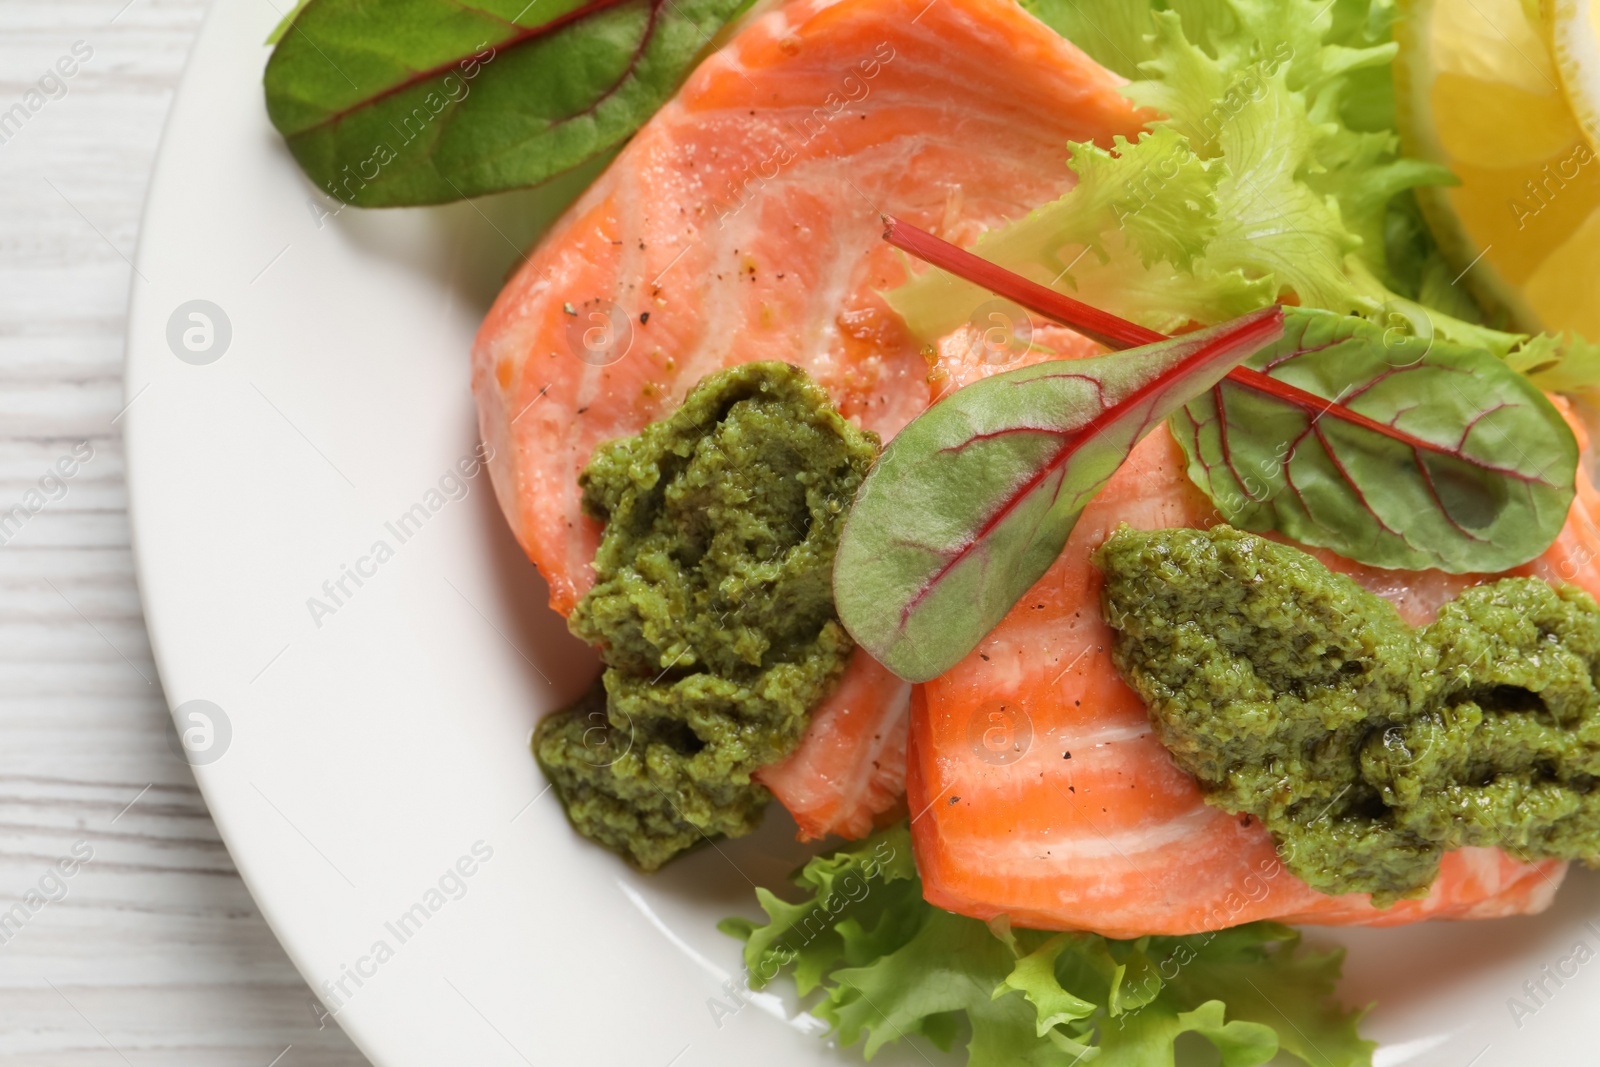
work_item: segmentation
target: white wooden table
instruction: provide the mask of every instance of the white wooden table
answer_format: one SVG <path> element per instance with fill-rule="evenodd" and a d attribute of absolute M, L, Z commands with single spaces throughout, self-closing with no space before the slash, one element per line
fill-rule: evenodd
<path fill-rule="evenodd" d="M 33 1065 L 328 1067 L 366 1062 L 334 1025 L 318 1030 L 308 991 L 260 916 L 231 862 L 185 764 L 167 745 L 168 718 L 143 627 L 130 550 L 120 435 L 124 315 L 142 201 L 161 128 L 205 0 L 8 0 L 0 6 L 0 1062 Z M 70 478 L 45 477 L 63 457 Z"/>

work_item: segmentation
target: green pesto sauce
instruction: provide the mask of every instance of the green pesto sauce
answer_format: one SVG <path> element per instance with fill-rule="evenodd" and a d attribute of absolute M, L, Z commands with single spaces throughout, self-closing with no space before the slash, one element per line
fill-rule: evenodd
<path fill-rule="evenodd" d="M 836 618 L 831 585 L 835 548 L 847 509 L 877 452 L 877 438 L 846 423 L 823 391 L 795 366 L 764 361 L 731 368 L 703 380 L 674 414 L 630 438 L 601 445 L 580 477 L 585 509 L 606 524 L 594 565 L 597 582 L 568 618 L 570 632 L 602 648 L 602 684 L 575 705 L 544 720 L 534 739 L 534 751 L 578 831 L 649 871 L 704 840 L 753 831 L 770 796 L 750 773 L 787 755 L 799 741 L 811 710 L 836 683 L 853 645 Z"/>
<path fill-rule="evenodd" d="M 1504 579 L 1468 589 L 1443 607 L 1433 625 L 1413 629 L 1383 600 L 1299 550 L 1222 525 L 1208 530 L 1117 531 L 1099 550 L 1105 618 L 1119 632 L 1114 650 L 1117 667 L 1150 707 L 1154 729 L 1180 766 L 1197 777 L 1209 801 L 1235 814 L 1259 818 L 1274 835 L 1287 867 L 1306 882 L 1327 893 L 1368 892 L 1380 906 L 1426 893 L 1444 851 L 1464 846 L 1496 846 L 1523 857 L 1600 861 L 1600 608 L 1586 592 L 1529 578 Z"/>

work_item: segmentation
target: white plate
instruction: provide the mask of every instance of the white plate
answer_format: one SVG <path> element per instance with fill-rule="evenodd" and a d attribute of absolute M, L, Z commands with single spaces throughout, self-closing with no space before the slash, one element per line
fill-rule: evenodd
<path fill-rule="evenodd" d="M 204 27 L 170 117 L 146 210 L 130 313 L 125 428 L 140 582 L 160 675 L 185 728 L 203 727 L 189 701 L 208 701 L 222 711 L 199 782 L 242 874 L 295 963 L 362 1049 L 380 1067 L 538 1063 L 676 1065 L 860 1062 L 815 1038 L 817 1024 L 771 994 L 720 1020 L 739 953 L 713 923 L 751 905 L 751 883 L 777 884 L 800 854 L 779 811 L 757 837 L 699 852 L 656 877 L 641 877 L 572 834 L 525 748 L 535 718 L 578 692 L 596 668 L 545 605 L 545 587 L 504 528 L 485 475 L 457 485 L 450 472 L 477 444 L 466 351 L 500 279 L 552 210 L 549 194 L 521 194 L 439 209 L 320 215 L 328 204 L 299 173 L 265 117 L 259 81 L 277 11 L 253 0 L 218 0 Z M 1542 918 L 1350 934 L 1348 1000 L 1378 999 L 1368 1030 L 1386 1044 L 1380 1064 L 1594 1063 L 1590 1005 L 1600 996 L 1600 963 L 1585 963 L 1532 1014 L 1514 1020 L 1507 1001 L 1583 942 L 1600 951 L 1594 877 L 1578 872 Z M 183 349 L 189 301 L 221 308 L 230 338 L 215 313 L 209 352 Z M 357 566 L 368 574 L 335 599 L 322 588 Z M 886 1054 L 878 1063 L 926 1063 L 915 1050 Z M 393 554 L 367 559 L 379 541 Z"/>

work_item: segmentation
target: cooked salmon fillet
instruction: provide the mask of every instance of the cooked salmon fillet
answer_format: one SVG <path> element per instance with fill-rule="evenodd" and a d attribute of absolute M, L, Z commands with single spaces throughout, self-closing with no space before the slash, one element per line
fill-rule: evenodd
<path fill-rule="evenodd" d="M 796 820 L 803 841 L 835 834 L 854 839 L 870 833 L 879 815 L 895 810 L 904 793 L 908 718 L 912 687 L 862 652 L 853 656 L 839 685 L 816 711 L 799 748 L 782 762 L 761 769 L 755 777 L 777 797 Z"/>
<path fill-rule="evenodd" d="M 1197 932 L 1264 918 L 1299 923 L 1389 925 L 1429 918 L 1483 918 L 1538 911 L 1550 903 L 1566 867 L 1557 861 L 1532 863 L 1491 849 L 1470 848 L 1447 854 L 1429 896 L 1377 910 L 1364 895 L 1328 896 L 1289 874 L 1261 823 L 1213 808 L 1152 733 L 1146 707 L 1111 663 L 1112 631 L 1101 618 L 1099 573 L 1089 556 L 1121 522 L 1137 528 L 1206 527 L 1219 520 L 1210 501 L 1187 477 L 1183 453 L 1164 426 L 1151 433 L 1083 513 L 1061 557 L 995 630 L 958 667 L 919 688 L 914 700 L 908 758 L 908 797 L 919 866 L 929 901 L 947 909 L 986 919 L 1003 913 L 1024 927 L 1091 930 L 1116 937 Z M 1584 470 L 1568 523 L 1555 544 L 1539 559 L 1510 573 L 1570 582 L 1600 596 L 1600 497 Z M 1319 559 L 1391 601 L 1411 624 L 1430 622 L 1441 604 L 1485 576 L 1376 570 L 1318 551 Z M 962 361 L 966 341 L 957 336 L 941 345 L 941 381 L 951 388 L 1000 369 Z M 1558 398 L 1585 447 L 1584 430 Z"/>
<path fill-rule="evenodd" d="M 752 20 L 700 67 L 533 251 L 494 304 L 473 346 L 473 385 L 496 492 L 511 527 L 550 585 L 552 607 L 565 615 L 588 588 L 601 527 L 581 511 L 577 476 L 601 441 L 632 435 L 675 409 L 698 379 L 745 360 L 783 360 L 802 367 L 827 390 L 843 414 L 887 440 L 930 402 L 927 362 L 879 294 L 905 278 L 901 259 L 880 240 L 882 212 L 962 238 L 1012 219 L 1070 189 L 1066 143 L 1135 135 L 1141 118 L 1116 90 L 1120 81 L 1008 0 L 797 0 Z M 863 832 L 900 794 L 906 690 L 859 652 L 838 692 L 817 712 L 799 753 L 762 777 L 810 835 Z"/>
<path fill-rule="evenodd" d="M 1141 118 L 1116 91 L 1119 81 L 1006 0 L 796 0 L 753 20 L 708 59 L 536 248 L 494 305 L 473 348 L 473 384 L 497 493 L 512 529 L 550 584 L 552 608 L 566 614 L 589 587 L 600 527 L 581 512 L 577 476 L 599 442 L 633 434 L 674 409 L 701 376 L 738 362 L 777 358 L 806 368 L 847 416 L 888 439 L 946 388 L 1004 367 L 963 365 L 949 353 L 971 351 L 969 336 L 947 339 L 934 371 L 879 295 L 904 279 L 903 263 L 879 240 L 881 214 L 892 214 L 961 243 L 1068 190 L 1065 143 L 1136 135 Z M 1379 911 L 1359 897 L 1325 897 L 1283 870 L 1264 831 L 1207 805 L 1151 734 L 1145 709 L 1112 666 L 1089 553 L 1114 526 L 1206 525 L 1214 517 L 1164 430 L 1156 431 L 1087 511 L 1062 558 L 975 653 L 947 675 L 914 691 L 908 768 L 899 761 L 909 689 L 859 651 L 795 754 L 760 775 L 810 836 L 863 833 L 908 782 L 919 861 L 931 901 L 981 918 L 1007 912 L 1018 925 L 1093 929 L 1119 936 L 1200 930 L 1268 917 L 1291 921 L 1386 923 L 1535 911 L 1550 902 L 1564 865 L 1525 863 L 1489 849 L 1448 855 L 1431 897 Z M 1357 569 L 1323 554 L 1420 623 L 1470 578 Z M 970 723 L 1001 701 L 1027 710 L 1032 739 L 1014 762 L 979 758 Z M 1531 572 L 1599 588 L 1591 568 L 1600 537 L 1577 519 Z M 1094 350 L 1068 331 L 1045 331 L 1065 356 Z M 1573 515 L 1589 517 L 1596 502 L 1586 483 Z"/>

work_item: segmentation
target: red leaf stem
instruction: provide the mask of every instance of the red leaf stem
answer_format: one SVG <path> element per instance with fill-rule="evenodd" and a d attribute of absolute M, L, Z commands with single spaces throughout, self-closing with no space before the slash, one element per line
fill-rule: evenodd
<path fill-rule="evenodd" d="M 1029 310 L 1068 326 L 1110 348 L 1119 350 L 1167 340 L 1166 336 L 1066 296 L 1014 273 L 919 228 L 892 217 L 884 216 L 884 238 L 891 244 L 934 266 L 1014 301 Z"/>
<path fill-rule="evenodd" d="M 1086 304 L 1020 276 L 913 225 L 885 215 L 885 241 L 957 277 L 984 288 L 1116 350 L 1137 347 L 1170 339 L 1165 335 Z M 1235 384 L 1270 396 L 1309 412 L 1316 418 L 1328 415 L 1392 439 L 1414 449 L 1454 456 L 1452 451 L 1361 414 L 1336 401 L 1332 401 L 1249 368 L 1236 367 L 1225 377 Z"/>

